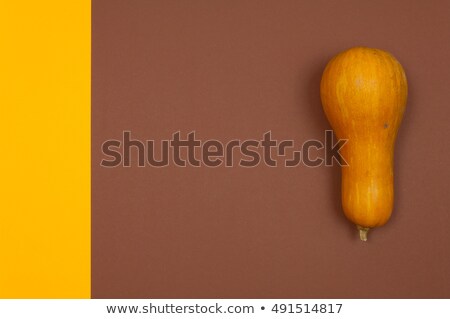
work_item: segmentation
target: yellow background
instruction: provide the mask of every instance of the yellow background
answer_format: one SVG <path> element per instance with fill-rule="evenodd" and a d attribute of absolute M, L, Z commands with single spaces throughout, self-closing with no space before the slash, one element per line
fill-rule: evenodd
<path fill-rule="evenodd" d="M 90 0 L 51 0 L 38 1 L 0 0 L 0 125 L 1 139 L 0 150 L 0 298 L 90 298 L 90 293 L 90 9 Z"/>

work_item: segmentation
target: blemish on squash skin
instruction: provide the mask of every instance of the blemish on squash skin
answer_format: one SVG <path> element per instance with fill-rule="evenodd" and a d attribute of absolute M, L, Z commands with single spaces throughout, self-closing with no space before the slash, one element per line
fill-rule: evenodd
<path fill-rule="evenodd" d="M 384 123 L 384 127 L 386 130 L 389 126 L 387 123 Z"/>

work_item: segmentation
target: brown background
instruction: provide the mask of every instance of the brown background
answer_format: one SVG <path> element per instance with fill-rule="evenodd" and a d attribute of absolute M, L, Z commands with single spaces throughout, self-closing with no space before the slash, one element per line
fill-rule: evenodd
<path fill-rule="evenodd" d="M 92 297 L 97 298 L 207 298 L 375 298 L 450 297 L 449 135 L 450 67 L 450 1 L 151 1 L 93 0 L 93 61 L 92 86 L 93 110 Z M 360 242 L 354 229 L 340 211 L 339 167 L 270 168 L 263 165 L 252 169 L 236 168 L 100 168 L 101 142 L 120 137 L 123 130 L 131 130 L 134 138 L 163 140 L 180 129 L 183 136 L 194 129 L 201 139 L 259 138 L 270 129 L 276 139 L 294 139 L 298 145 L 310 138 L 323 139 L 324 130 L 330 128 L 322 111 L 319 96 L 319 80 L 325 64 L 335 54 L 357 44 L 391 51 L 403 64 L 409 80 L 410 92 L 407 109 L 396 147 L 396 203 L 392 219 L 386 226 L 371 232 L 368 244 Z"/>

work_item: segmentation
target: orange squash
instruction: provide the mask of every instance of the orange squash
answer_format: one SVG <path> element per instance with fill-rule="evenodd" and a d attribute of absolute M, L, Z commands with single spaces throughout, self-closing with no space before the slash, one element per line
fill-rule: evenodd
<path fill-rule="evenodd" d="M 355 47 L 338 54 L 329 62 L 324 71 L 321 82 L 320 91 L 321 99 L 324 111 L 338 139 L 346 139 L 347 143 L 341 148 L 341 154 L 348 165 L 342 167 L 342 205 L 345 216 L 358 227 L 361 240 L 366 241 L 369 229 L 384 225 L 389 219 L 393 210 L 394 196 L 393 169 L 394 147 L 397 134 L 405 109 L 407 97 L 407 80 L 401 64 L 389 53 L 382 50 L 363 47 Z"/>

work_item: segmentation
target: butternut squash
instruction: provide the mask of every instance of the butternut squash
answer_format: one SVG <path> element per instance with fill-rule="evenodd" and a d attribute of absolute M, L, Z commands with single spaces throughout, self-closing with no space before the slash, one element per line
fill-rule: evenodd
<path fill-rule="evenodd" d="M 348 165 L 342 167 L 342 182 L 341 186 L 342 206 L 345 216 L 358 227 L 361 240 L 366 241 L 369 229 L 383 225 L 390 219 L 394 202 L 394 172 L 393 168 L 394 146 L 406 105 L 408 88 L 405 73 L 400 63 L 388 52 L 377 49 L 362 47 L 355 47 L 342 52 L 330 60 L 323 73 L 320 88 L 321 99 L 324 111 L 338 139 L 346 139 L 347 143 L 341 148 L 341 154 Z"/>

